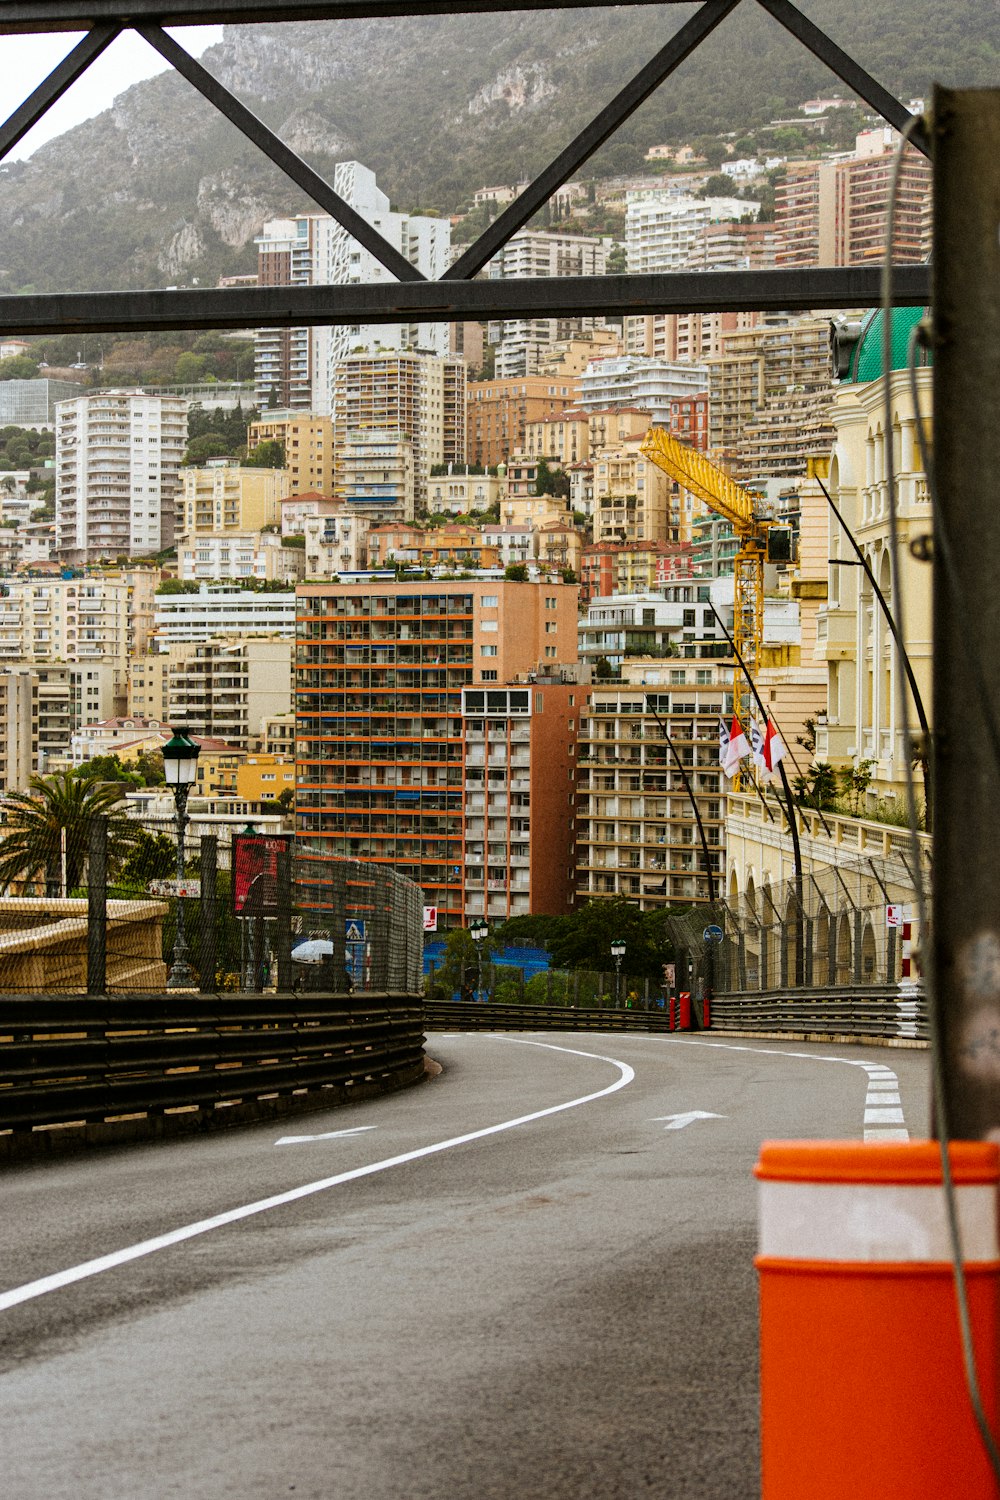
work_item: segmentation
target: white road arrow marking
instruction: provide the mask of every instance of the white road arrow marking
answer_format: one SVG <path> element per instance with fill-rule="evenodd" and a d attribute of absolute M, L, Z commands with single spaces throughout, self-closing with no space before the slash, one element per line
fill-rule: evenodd
<path fill-rule="evenodd" d="M 653 1124 L 665 1121 L 670 1122 L 665 1125 L 665 1130 L 679 1130 L 698 1120 L 716 1119 L 729 1117 L 714 1113 L 695 1110 L 684 1113 L 655 1118 Z"/>
<path fill-rule="evenodd" d="M 285 1136 L 277 1140 L 275 1144 L 279 1146 L 287 1144 L 309 1142 L 325 1140 L 341 1137 L 355 1136 L 375 1128 L 374 1126 L 364 1126 L 318 1134 Z"/>

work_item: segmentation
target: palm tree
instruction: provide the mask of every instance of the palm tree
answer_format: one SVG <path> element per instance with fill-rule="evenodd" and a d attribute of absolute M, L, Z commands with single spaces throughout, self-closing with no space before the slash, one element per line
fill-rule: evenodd
<path fill-rule="evenodd" d="M 11 792 L 5 797 L 6 823 L 0 845 L 0 889 L 16 881 L 26 885 L 44 882 L 47 896 L 59 895 L 62 885 L 63 837 L 65 833 L 65 883 L 67 891 L 81 885 L 87 864 L 90 821 L 99 816 L 108 822 L 109 866 L 113 867 L 125 857 L 138 838 L 139 826 L 117 809 L 120 792 L 119 786 L 85 780 L 68 771 L 45 776 L 32 775 L 27 792 Z"/>

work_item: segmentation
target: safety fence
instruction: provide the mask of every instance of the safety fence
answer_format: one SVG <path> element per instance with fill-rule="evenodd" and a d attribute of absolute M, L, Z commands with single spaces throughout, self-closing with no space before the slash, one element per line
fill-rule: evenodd
<path fill-rule="evenodd" d="M 95 818 L 87 829 L 87 856 L 65 877 L 11 884 L 0 905 L 0 993 L 154 993 L 167 989 L 192 989 L 204 994 L 302 990 L 317 992 L 419 992 L 421 987 L 423 894 L 418 886 L 387 866 L 317 855 L 284 835 L 203 835 L 178 863 L 168 847 L 149 850 L 150 862 L 143 868 L 123 862 L 109 842 L 107 819 Z"/>
<path fill-rule="evenodd" d="M 472 1031 L 570 1030 L 577 1031 L 667 1031 L 669 1026 L 668 1012 L 655 1007 L 651 1009 L 577 1009 L 535 1005 L 482 1004 L 459 1001 L 429 1001 L 425 1008 L 427 1031 L 453 1030 Z"/>
<path fill-rule="evenodd" d="M 420 995 L 392 993 L 365 996 L 280 994 L 202 996 L 192 993 L 87 997 L 0 995 L 0 1153 L 14 1156 L 74 1138 L 86 1141 L 156 1136 L 323 1107 L 413 1083 L 423 1076 L 423 1010 Z"/>
<path fill-rule="evenodd" d="M 845 990 L 817 989 L 765 994 L 714 994 L 711 1000 L 711 1028 L 718 1031 L 742 1031 L 755 1033 L 830 1036 L 864 1039 L 926 1041 L 929 1034 L 925 1000 L 918 989 L 908 990 L 893 986 L 850 987 Z"/>

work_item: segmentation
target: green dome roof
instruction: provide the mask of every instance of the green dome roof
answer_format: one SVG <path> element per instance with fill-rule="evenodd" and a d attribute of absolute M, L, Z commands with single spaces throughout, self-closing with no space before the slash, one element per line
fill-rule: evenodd
<path fill-rule="evenodd" d="M 883 339 L 884 315 L 880 309 L 869 314 L 864 323 L 861 336 L 852 352 L 849 372 L 844 383 L 866 383 L 880 378 L 883 373 Z M 891 370 L 898 370 L 907 368 L 910 336 L 913 329 L 924 316 L 926 309 L 917 307 L 894 308 L 891 317 Z M 918 364 L 930 363 L 926 352 L 920 350 L 917 359 Z"/>

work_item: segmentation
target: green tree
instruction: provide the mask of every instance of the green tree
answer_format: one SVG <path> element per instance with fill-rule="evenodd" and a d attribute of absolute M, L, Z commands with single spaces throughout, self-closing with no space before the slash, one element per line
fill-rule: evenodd
<path fill-rule="evenodd" d="M 859 816 L 862 801 L 870 786 L 873 778 L 873 769 L 877 763 L 874 759 L 862 759 L 856 766 L 846 767 L 836 773 L 842 795 L 846 798 L 852 816 Z"/>
<path fill-rule="evenodd" d="M 171 877 L 175 875 L 177 854 L 175 842 L 164 834 L 153 834 L 140 826 L 134 845 L 121 864 L 116 881 L 117 886 L 139 891 L 147 891 L 151 881 Z"/>
<path fill-rule="evenodd" d="M 6 795 L 6 832 L 0 847 L 0 889 L 16 881 L 44 885 L 49 896 L 60 894 L 63 847 L 65 841 L 66 889 L 72 890 L 81 884 L 87 865 L 89 828 L 93 818 L 102 817 L 108 822 L 108 871 L 115 871 L 135 844 L 139 826 L 119 809 L 119 787 L 79 777 L 72 772 L 61 772 L 46 776 L 35 775 L 30 778 L 28 792 L 14 791 Z"/>
<path fill-rule="evenodd" d="M 727 174 L 718 173 L 709 176 L 699 191 L 698 196 L 702 198 L 717 197 L 731 197 L 734 193 L 734 182 Z"/>
<path fill-rule="evenodd" d="M 441 960 L 436 972 L 436 980 L 443 988 L 449 998 L 457 992 L 464 998 L 471 998 L 471 991 L 476 984 L 478 972 L 478 958 L 477 947 L 466 928 L 455 928 L 447 933 Z M 494 949 L 493 938 L 487 938 L 482 945 L 483 951 L 482 956 L 484 968 Z"/>
<path fill-rule="evenodd" d="M 144 785 L 142 776 L 130 767 L 126 767 L 117 755 L 96 756 L 84 762 L 74 773 L 79 779 L 88 782 L 122 783 L 136 787 Z"/>
<path fill-rule="evenodd" d="M 32 379 L 38 377 L 38 366 L 36 361 L 28 356 L 16 355 L 0 360 L 0 380 L 17 380 Z"/>
<path fill-rule="evenodd" d="M 234 456 L 233 444 L 224 433 L 212 431 L 190 440 L 182 462 L 186 465 L 201 465 L 212 458 Z"/>
<path fill-rule="evenodd" d="M 186 351 L 178 356 L 175 367 L 174 376 L 174 381 L 179 384 L 196 384 L 204 380 L 206 367 L 208 362 L 206 356 Z"/>
<path fill-rule="evenodd" d="M 529 582 L 529 577 L 527 565 L 520 563 L 515 564 L 509 564 L 505 569 L 505 579 L 509 581 L 524 582 Z"/>
<path fill-rule="evenodd" d="M 793 784 L 801 804 L 821 810 L 831 808 L 837 793 L 837 776 L 832 766 L 824 762 L 815 762 L 810 768 L 808 775 L 796 777 Z"/>
<path fill-rule="evenodd" d="M 262 442 L 247 454 L 245 461 L 246 466 L 279 469 L 285 467 L 285 449 L 282 441 L 275 439 Z"/>

